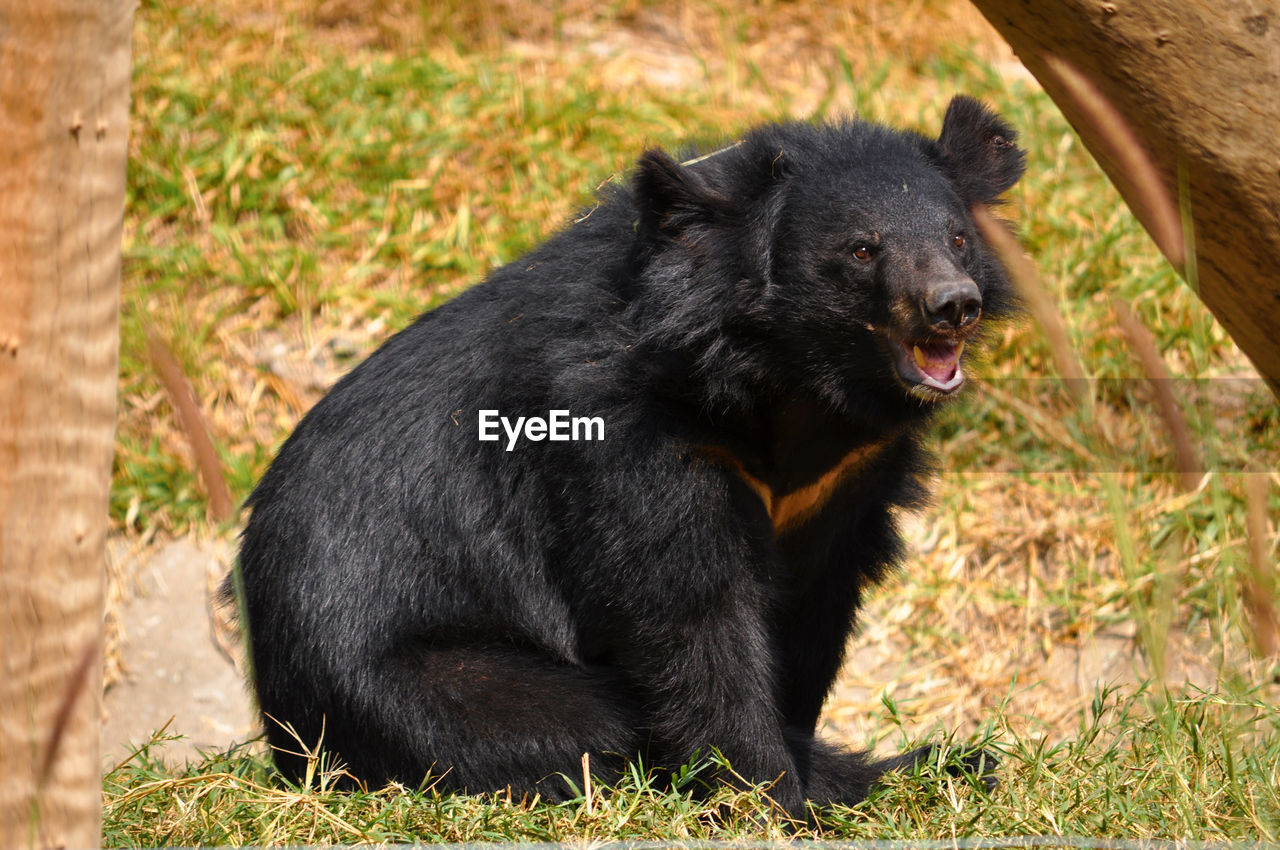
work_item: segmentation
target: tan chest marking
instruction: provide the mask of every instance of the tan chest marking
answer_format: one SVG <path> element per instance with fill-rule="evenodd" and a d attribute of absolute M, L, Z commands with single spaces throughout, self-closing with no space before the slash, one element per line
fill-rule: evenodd
<path fill-rule="evenodd" d="M 715 448 L 703 449 L 707 456 L 730 467 L 760 498 L 772 522 L 776 534 L 781 535 L 798 527 L 820 511 L 846 479 L 857 472 L 889 446 L 891 439 L 879 441 L 854 448 L 819 478 L 804 486 L 780 496 L 775 494 L 769 485 L 749 473 L 738 458 L 721 449 Z"/>

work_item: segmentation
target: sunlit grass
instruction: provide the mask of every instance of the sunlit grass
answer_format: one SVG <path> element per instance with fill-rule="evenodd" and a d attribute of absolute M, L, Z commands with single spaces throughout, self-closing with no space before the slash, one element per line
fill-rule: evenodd
<path fill-rule="evenodd" d="M 815 809 L 806 824 L 774 820 L 767 787 L 744 793 L 710 782 L 707 762 L 680 769 L 672 783 L 656 782 L 639 766 L 614 788 L 593 784 L 591 793 L 565 803 L 441 794 L 429 787 L 334 791 L 323 772 L 303 787 L 281 782 L 261 755 L 236 751 L 208 756 L 203 762 L 180 771 L 162 766 L 148 747 L 106 778 L 106 843 L 110 846 L 160 843 L 186 846 L 273 844 L 618 841 L 686 841 L 799 838 L 834 840 L 918 840 L 923 837 L 1045 835 L 1115 838 L 1276 839 L 1280 834 L 1280 711 L 1251 699 L 1195 695 L 1169 700 L 1152 714 L 1140 697 L 1121 698 L 1105 690 L 1097 693 L 1070 739 L 1060 741 L 1015 733 L 998 711 L 981 742 L 1001 754 L 1000 784 L 991 792 L 971 777 L 949 775 L 945 764 L 928 763 L 889 777 L 859 806 Z"/>

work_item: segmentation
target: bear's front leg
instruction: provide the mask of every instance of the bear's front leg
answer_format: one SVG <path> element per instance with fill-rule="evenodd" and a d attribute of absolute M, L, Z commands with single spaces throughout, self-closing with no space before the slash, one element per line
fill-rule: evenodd
<path fill-rule="evenodd" d="M 737 786 L 770 784 L 770 797 L 791 816 L 804 815 L 803 785 L 783 733 L 774 641 L 768 623 L 773 604 L 766 579 L 779 570 L 772 547 L 744 515 L 717 468 L 698 465 L 672 470 L 677 453 L 654 452 L 629 469 L 637 478 L 615 477 L 597 491 L 598 517 L 608 517 L 611 526 L 597 530 L 609 543 L 577 586 L 590 610 L 611 612 L 588 627 L 587 644 L 607 648 L 608 662 L 633 684 L 646 720 L 649 756 L 655 764 L 671 770 L 718 749 L 733 769 L 721 778 Z"/>
<path fill-rule="evenodd" d="M 726 759 L 731 769 L 719 778 L 734 786 L 769 785 L 769 797 L 791 817 L 804 817 L 804 793 L 796 765 L 782 733 L 781 713 L 776 703 L 772 654 L 750 589 L 725 587 L 715 598 L 690 599 L 667 624 L 637 633 L 636 645 L 644 647 L 643 657 L 634 658 L 647 703 L 652 735 L 651 754 L 663 767 L 674 769 L 699 754 L 705 757 L 714 747 Z"/>

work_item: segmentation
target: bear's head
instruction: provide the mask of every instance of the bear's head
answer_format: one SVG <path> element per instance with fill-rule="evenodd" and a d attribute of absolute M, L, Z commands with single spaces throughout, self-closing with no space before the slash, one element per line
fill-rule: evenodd
<path fill-rule="evenodd" d="M 951 396 L 964 384 L 964 350 L 989 320 L 1009 311 L 1014 301 L 1009 281 L 973 221 L 972 207 L 992 204 L 1021 177 L 1025 163 L 1011 127 L 976 100 L 963 96 L 952 99 L 937 139 L 856 121 L 830 125 L 787 124 L 762 127 L 731 147 L 680 165 L 659 150 L 644 155 L 634 182 L 640 240 L 649 246 L 654 282 L 674 308 L 667 319 L 693 340 L 695 324 L 719 341 L 719 356 L 732 354 L 768 381 L 804 383 L 834 404 L 848 408 L 888 394 L 933 402 Z"/>

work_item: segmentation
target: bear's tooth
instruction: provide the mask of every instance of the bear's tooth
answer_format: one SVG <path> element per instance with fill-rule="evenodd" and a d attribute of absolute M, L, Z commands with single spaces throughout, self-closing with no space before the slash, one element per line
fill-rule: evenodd
<path fill-rule="evenodd" d="M 963 341 L 957 344 L 955 355 L 955 359 L 959 360 L 963 353 L 965 345 Z"/>
<path fill-rule="evenodd" d="M 914 358 L 917 365 L 922 369 L 924 369 L 926 365 L 926 359 L 924 354 L 919 345 L 914 345 L 913 350 Z"/>

